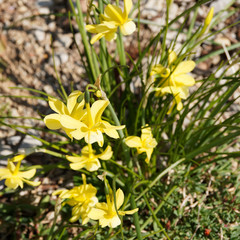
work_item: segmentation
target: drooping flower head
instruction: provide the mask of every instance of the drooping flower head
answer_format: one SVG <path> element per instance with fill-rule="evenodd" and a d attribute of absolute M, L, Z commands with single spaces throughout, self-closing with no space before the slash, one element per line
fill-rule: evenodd
<path fill-rule="evenodd" d="M 63 129 L 70 138 L 72 139 L 72 137 L 71 132 L 75 130 L 72 127 L 72 122 L 79 122 L 82 118 L 86 112 L 83 108 L 84 108 L 84 100 L 83 100 L 79 103 L 78 104 L 77 100 L 82 93 L 81 91 L 74 91 L 68 96 L 66 105 L 61 101 L 54 98 L 49 98 L 49 104 L 51 108 L 55 113 L 48 115 L 43 119 L 45 123 L 48 128 L 53 130 L 58 129 Z"/>
<path fill-rule="evenodd" d="M 157 145 L 156 139 L 152 136 L 151 128 L 146 125 L 145 127 L 141 129 L 141 137 L 135 136 L 130 136 L 125 139 L 125 141 L 126 145 L 132 148 L 137 148 L 138 155 L 144 152 L 145 152 L 147 156 L 145 160 L 147 164 L 148 162 L 149 164 L 153 150 Z"/>
<path fill-rule="evenodd" d="M 85 168 L 89 171 L 94 171 L 98 170 L 101 166 L 99 159 L 103 160 L 107 160 L 111 158 L 113 153 L 111 147 L 112 146 L 107 146 L 107 147 L 102 153 L 98 154 L 95 155 L 96 150 L 93 150 L 91 144 L 89 144 L 83 148 L 81 152 L 81 156 L 66 156 L 67 160 L 68 160 L 71 162 L 70 167 L 74 170 L 78 170 L 84 168 Z"/>
<path fill-rule="evenodd" d="M 177 58 L 177 54 L 173 51 L 169 51 L 168 63 L 168 67 L 164 67 L 160 64 L 155 65 L 152 69 L 150 75 L 161 80 L 158 85 L 155 89 L 157 95 L 161 95 L 172 94 L 174 97 L 174 101 L 168 113 L 171 112 L 175 104 L 177 104 L 177 110 L 179 111 L 183 108 L 182 99 L 186 99 L 189 95 L 189 88 L 195 84 L 195 81 L 193 77 L 187 74 L 193 70 L 195 66 L 195 62 L 190 60 L 181 62 L 177 65 L 175 65 Z"/>
<path fill-rule="evenodd" d="M 36 186 L 40 185 L 41 182 L 35 182 L 28 180 L 34 176 L 36 172 L 36 169 L 31 169 L 27 171 L 21 171 L 19 170 L 21 163 L 21 162 L 26 156 L 22 154 L 17 156 L 16 156 L 11 159 L 8 159 L 8 161 L 7 168 L 0 168 L 0 180 L 6 179 L 5 181 L 5 185 L 10 188 L 15 189 L 19 186 L 22 188 L 23 188 L 23 184 L 24 182 L 32 186 Z M 14 162 L 18 162 L 17 163 L 15 166 Z"/>
<path fill-rule="evenodd" d="M 80 217 L 82 220 L 82 224 L 86 224 L 89 220 L 88 214 L 92 208 L 99 201 L 96 197 L 97 189 L 90 184 L 86 184 L 86 176 L 82 173 L 83 185 L 78 186 L 73 188 L 69 190 L 63 189 L 65 190 L 58 190 L 53 193 L 53 195 L 59 195 L 60 199 L 67 200 L 63 203 L 69 205 L 73 207 L 72 212 L 72 216 L 70 220 L 70 222 L 74 222 L 78 220 Z"/>
<path fill-rule="evenodd" d="M 97 203 L 90 211 L 88 215 L 89 218 L 95 220 L 99 220 L 99 224 L 102 228 L 107 226 L 113 228 L 114 228 L 121 224 L 121 221 L 118 215 L 133 214 L 138 211 L 138 208 L 132 210 L 126 211 L 122 211 L 118 209 L 122 206 L 122 205 L 124 201 L 124 195 L 123 191 L 119 188 L 116 192 L 116 200 L 115 198 L 116 203 L 116 207 L 115 208 L 114 199 L 114 195 L 112 191 L 110 191 L 110 192 L 106 197 L 107 202 Z"/>
<path fill-rule="evenodd" d="M 91 44 L 95 43 L 97 41 L 103 37 L 104 37 L 109 41 L 116 39 L 116 35 L 117 29 L 119 26 L 123 35 L 129 35 L 133 33 L 135 31 L 136 27 L 135 23 L 130 18 L 129 20 L 128 16 L 132 7 L 132 0 L 124 0 L 124 11 L 119 7 L 114 5 L 108 4 L 104 10 L 104 14 L 100 14 L 100 24 L 92 25 L 86 25 L 86 30 L 90 32 L 90 33 L 94 33 L 96 34 L 91 40 Z"/>

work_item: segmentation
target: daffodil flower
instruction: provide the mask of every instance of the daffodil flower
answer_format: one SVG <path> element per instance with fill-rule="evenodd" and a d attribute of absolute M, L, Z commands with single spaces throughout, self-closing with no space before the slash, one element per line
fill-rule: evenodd
<path fill-rule="evenodd" d="M 10 159 L 8 159 L 8 161 L 7 168 L 0 168 L 0 180 L 6 179 L 5 181 L 5 185 L 10 188 L 15 189 L 19 186 L 22 188 L 23 188 L 23 184 L 24 182 L 32 186 L 36 186 L 40 185 L 41 182 L 35 182 L 28 180 L 34 176 L 36 172 L 36 169 L 32 169 L 27 171 L 21 171 L 19 170 L 21 163 L 21 162 L 25 157 L 26 156 L 22 154 Z M 17 163 L 15 166 L 14 162 L 18 162 Z"/>
<path fill-rule="evenodd" d="M 146 125 L 141 131 L 141 137 L 134 136 L 130 136 L 125 139 L 125 144 L 131 148 L 137 148 L 138 155 L 144 152 L 145 152 L 147 156 L 145 160 L 147 164 L 148 162 L 149 164 L 153 150 L 157 145 L 156 139 L 152 136 L 151 128 Z"/>
<path fill-rule="evenodd" d="M 83 173 L 82 175 L 83 181 L 83 185 L 78 186 L 73 188 L 69 190 L 64 189 L 62 190 L 58 190 L 53 193 L 53 195 L 59 195 L 60 199 L 67 200 L 63 203 L 69 205 L 73 207 L 72 212 L 72 216 L 70 220 L 70 222 L 74 222 L 78 220 L 80 217 L 82 220 L 82 224 L 86 224 L 89 220 L 88 214 L 98 201 L 97 196 L 96 198 L 97 189 L 90 184 L 86 184 L 86 177 Z"/>
<path fill-rule="evenodd" d="M 156 78 L 160 77 L 160 81 L 159 85 L 155 89 L 157 95 L 161 95 L 172 94 L 174 97 L 174 101 L 168 113 L 171 112 L 175 104 L 177 104 L 177 110 L 179 111 L 183 108 L 182 99 L 186 99 L 189 95 L 189 88 L 195 84 L 195 81 L 193 77 L 187 74 L 193 70 L 195 66 L 195 62 L 190 60 L 181 62 L 175 67 L 175 62 L 177 58 L 175 51 L 170 51 L 169 55 L 168 60 L 169 67 L 165 68 L 160 64 L 155 65 L 152 69 L 150 74 Z"/>
<path fill-rule="evenodd" d="M 119 134 L 118 134 L 117 130 L 122 129 L 126 126 L 114 126 L 109 123 L 108 122 L 101 119 L 101 117 L 109 102 L 108 100 L 98 100 L 93 103 L 91 107 L 89 103 L 86 103 L 86 113 L 81 120 L 82 121 L 71 121 L 71 127 L 77 129 L 73 131 L 71 131 L 71 136 L 76 139 L 79 140 L 83 138 L 84 138 L 86 143 L 91 144 L 95 142 L 97 142 L 98 143 L 100 147 L 102 147 L 104 142 L 103 135 L 103 133 L 107 134 L 108 136 L 116 139 L 119 138 Z M 69 118 L 65 118 L 61 123 L 62 123 L 64 127 L 65 127 L 69 126 Z"/>
<path fill-rule="evenodd" d="M 124 12 L 120 7 L 109 4 L 105 7 L 104 14 L 100 14 L 100 24 L 92 25 L 86 25 L 86 30 L 90 32 L 90 33 L 94 33 L 96 34 L 91 40 L 91 44 L 95 43 L 97 41 L 103 37 L 105 37 L 107 41 L 112 41 L 110 40 L 116 39 L 116 35 L 117 29 L 119 26 L 123 35 L 129 35 L 133 33 L 136 29 L 136 26 L 132 19 L 129 19 L 128 16 L 132 7 L 132 0 L 124 0 Z"/>
<path fill-rule="evenodd" d="M 53 130 L 58 129 L 63 129 L 70 138 L 72 139 L 72 137 L 71 132 L 75 130 L 72 126 L 72 123 L 77 121 L 79 122 L 82 118 L 86 112 L 83 108 L 84 108 L 84 100 L 82 100 L 79 104 L 77 101 L 78 97 L 83 93 L 80 91 L 74 91 L 68 96 L 67 101 L 67 105 L 66 105 L 62 102 L 61 101 L 54 98 L 49 97 L 49 104 L 51 108 L 55 113 L 48 115 L 43 119 L 45 123 L 48 128 Z M 64 125 L 61 123 L 64 122 Z"/>
<path fill-rule="evenodd" d="M 113 228 L 114 228 L 121 224 L 121 221 L 118 215 L 124 216 L 126 214 L 133 214 L 138 211 L 138 208 L 132 210 L 126 211 L 122 211 L 118 209 L 122 206 L 122 205 L 124 201 L 124 195 L 123 191 L 119 188 L 116 192 L 116 206 L 115 208 L 114 200 L 114 196 L 112 192 L 106 196 L 107 203 L 103 202 L 101 203 L 97 203 L 90 211 L 88 215 L 89 218 L 95 220 L 99 220 L 99 223 L 101 227 L 105 227 L 107 226 Z"/>
<path fill-rule="evenodd" d="M 84 168 L 85 168 L 89 171 L 94 171 L 98 170 L 101 166 L 99 159 L 103 160 L 107 160 L 111 158 L 113 153 L 111 147 L 112 146 L 107 146 L 107 147 L 102 153 L 95 155 L 96 150 L 93 150 L 91 144 L 89 144 L 83 148 L 81 152 L 81 156 L 66 156 L 67 160 L 68 160 L 71 162 L 70 167 L 74 170 L 78 170 Z"/>

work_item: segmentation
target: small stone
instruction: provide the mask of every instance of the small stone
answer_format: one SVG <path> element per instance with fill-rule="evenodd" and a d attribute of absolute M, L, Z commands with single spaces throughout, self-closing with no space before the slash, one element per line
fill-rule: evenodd
<path fill-rule="evenodd" d="M 35 29 L 33 33 L 37 41 L 41 42 L 42 41 L 45 39 L 45 32 L 43 30 L 37 29 L 36 30 Z"/>
<path fill-rule="evenodd" d="M 12 136 L 8 138 L 8 143 L 13 146 L 15 146 L 20 142 L 21 138 L 21 136 Z"/>
<path fill-rule="evenodd" d="M 62 64 L 67 62 L 69 58 L 68 54 L 66 53 L 63 53 L 59 54 L 59 57 Z"/>

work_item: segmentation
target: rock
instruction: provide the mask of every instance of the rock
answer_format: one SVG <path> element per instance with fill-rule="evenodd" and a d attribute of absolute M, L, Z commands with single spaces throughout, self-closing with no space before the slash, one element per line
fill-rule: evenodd
<path fill-rule="evenodd" d="M 56 47 L 60 47 L 69 48 L 73 41 L 72 35 L 71 33 L 69 34 L 58 34 L 57 39 L 58 40 L 54 41 L 53 46 Z"/>
<path fill-rule="evenodd" d="M 221 0 L 217 0 L 213 2 L 212 2 L 210 6 L 210 7 L 214 7 L 214 14 L 215 14 L 221 11 L 222 10 L 224 10 L 227 6 L 228 5 L 232 2 L 234 1 L 230 0 L 223 0 L 225 1 Z"/>
<path fill-rule="evenodd" d="M 28 135 L 26 135 L 19 147 L 19 151 L 21 152 L 25 152 L 29 150 L 26 149 L 33 148 L 34 148 L 38 146 L 40 146 L 43 144 L 40 141 Z"/>
<path fill-rule="evenodd" d="M 60 53 L 59 56 L 60 60 L 62 64 L 67 62 L 69 58 L 68 54 L 66 53 Z"/>
<path fill-rule="evenodd" d="M 44 40 L 45 38 L 45 32 L 44 31 L 40 29 L 37 29 L 33 31 L 33 33 L 37 41 L 40 42 Z"/>

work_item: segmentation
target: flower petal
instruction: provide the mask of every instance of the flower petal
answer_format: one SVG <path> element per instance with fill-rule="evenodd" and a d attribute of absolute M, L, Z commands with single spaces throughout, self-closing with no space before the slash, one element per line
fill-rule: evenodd
<path fill-rule="evenodd" d="M 117 22 L 119 24 L 123 23 L 124 19 L 123 20 L 123 15 L 122 11 L 120 7 L 109 4 L 108 4 L 104 10 L 104 15 L 106 16 L 113 21 Z"/>
<path fill-rule="evenodd" d="M 131 148 L 137 148 L 142 146 L 142 142 L 140 138 L 141 137 L 134 136 L 130 136 L 126 138 L 125 141 L 126 145 Z"/>
<path fill-rule="evenodd" d="M 168 60 L 168 64 L 170 65 L 177 59 L 177 55 L 175 51 L 171 50 L 169 50 Z"/>
<path fill-rule="evenodd" d="M 188 61 L 184 61 L 178 64 L 176 68 L 172 74 L 176 75 L 181 74 L 185 74 L 190 72 L 194 69 L 196 64 L 195 63 L 195 62 L 190 60 Z"/>
<path fill-rule="evenodd" d="M 97 41 L 103 37 L 104 37 L 104 34 L 103 33 L 99 33 L 93 37 L 92 38 L 90 42 L 92 44 L 93 44 Z"/>
<path fill-rule="evenodd" d="M 193 86 L 195 83 L 195 81 L 193 77 L 189 75 L 185 74 L 181 74 L 181 75 L 174 76 L 174 81 L 178 84 L 176 85 L 183 86 Z"/>
<path fill-rule="evenodd" d="M 65 104 L 61 101 L 57 99 L 49 97 L 48 99 L 49 101 L 49 105 L 53 111 L 54 111 L 60 114 L 69 114 L 69 113 Z"/>
<path fill-rule="evenodd" d="M 77 129 L 75 130 L 70 133 L 72 137 L 78 140 L 79 140 L 86 136 L 87 132 L 83 132 L 81 129 Z"/>
<path fill-rule="evenodd" d="M 101 117 L 104 111 L 109 104 L 109 101 L 107 100 L 98 100 L 94 102 L 91 107 L 91 112 L 92 118 L 94 122 L 94 123 L 98 123 L 101 119 Z"/>
<path fill-rule="evenodd" d="M 103 160 L 107 160 L 111 158 L 113 154 L 113 152 L 111 146 L 107 146 L 107 148 L 100 154 L 96 155 L 97 158 L 99 158 Z"/>
<path fill-rule="evenodd" d="M 115 32 L 115 30 L 113 31 L 111 31 L 105 34 L 105 38 L 107 41 L 111 41 L 116 39 L 117 37 L 117 33 L 116 35 L 117 28 Z"/>
<path fill-rule="evenodd" d="M 102 218 L 103 218 L 106 213 L 104 210 L 97 208 L 92 208 L 88 214 L 88 217 L 94 220 L 98 220 Z"/>
<path fill-rule="evenodd" d="M 68 96 L 67 101 L 67 108 L 70 114 L 71 114 L 76 104 L 79 105 L 81 104 L 77 103 L 77 100 L 80 95 L 82 95 L 82 92 L 77 90 L 75 91 L 74 91 Z M 82 100 L 81 105 L 84 105 L 84 101 L 83 102 Z"/>
<path fill-rule="evenodd" d="M 119 188 L 116 192 L 116 206 L 118 210 L 122 205 L 124 201 L 124 195 L 123 191 Z"/>
<path fill-rule="evenodd" d="M 77 120 L 70 116 L 66 115 L 61 115 L 60 118 L 60 122 L 63 127 L 70 129 L 78 129 L 82 127 L 83 126 L 84 126 L 86 125 L 81 122 L 82 121 Z"/>
<path fill-rule="evenodd" d="M 120 29 L 123 35 L 129 35 L 133 33 L 136 29 L 136 26 L 134 22 L 133 21 L 129 21 L 127 22 L 122 25 L 120 25 Z"/>
<path fill-rule="evenodd" d="M 20 177 L 28 179 L 32 178 L 35 174 L 36 173 L 36 169 L 31 169 L 27 171 L 19 171 L 18 174 Z"/>
<path fill-rule="evenodd" d="M 127 19 L 129 14 L 132 7 L 132 0 L 124 0 L 124 11 L 123 16 L 124 14 L 124 19 Z"/>
<path fill-rule="evenodd" d="M 23 183 L 21 179 L 17 177 L 10 177 L 12 178 L 7 178 L 5 182 L 5 185 L 10 188 L 15 189 L 19 186 L 22 188 L 23 188 Z"/>
<path fill-rule="evenodd" d="M 42 183 L 40 181 L 36 182 L 27 180 L 26 179 L 22 179 L 23 181 L 23 182 L 27 183 L 27 184 L 35 187 L 40 185 Z"/>
<path fill-rule="evenodd" d="M 44 122 L 48 128 L 53 130 L 58 129 L 60 129 L 62 126 L 60 122 L 60 115 L 58 114 L 49 114 L 51 115 L 47 115 L 44 119 Z"/>

